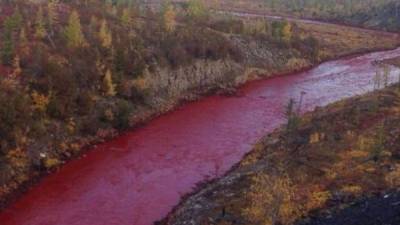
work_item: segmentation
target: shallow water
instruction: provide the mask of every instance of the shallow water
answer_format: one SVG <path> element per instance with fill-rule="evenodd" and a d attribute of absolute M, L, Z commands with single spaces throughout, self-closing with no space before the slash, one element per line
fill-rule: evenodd
<path fill-rule="evenodd" d="M 348 97 L 364 93 L 373 89 L 373 79 L 377 68 L 373 65 L 373 61 L 400 55 L 400 48 L 395 50 L 368 54 L 362 56 L 327 62 L 309 71 L 250 83 L 241 88 L 239 97 L 212 96 L 187 105 L 154 120 L 142 128 L 127 133 L 113 140 L 98 146 L 81 159 L 70 162 L 59 171 L 47 177 L 10 207 L 0 214 L 0 225 L 149 225 L 165 216 L 179 201 L 181 196 L 193 190 L 197 183 L 220 176 L 241 159 L 245 153 L 251 150 L 253 144 L 264 135 L 284 123 L 283 109 L 291 97 L 297 99 L 304 93 L 303 110 L 309 110 Z M 392 68 L 391 81 L 397 81 L 400 70 Z"/>

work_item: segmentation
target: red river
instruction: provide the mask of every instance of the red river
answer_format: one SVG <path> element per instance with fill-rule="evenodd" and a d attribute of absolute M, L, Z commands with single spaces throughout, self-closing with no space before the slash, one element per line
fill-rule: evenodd
<path fill-rule="evenodd" d="M 82 158 L 68 163 L 59 171 L 45 178 L 6 210 L 0 213 L 0 225 L 149 225 L 165 216 L 179 201 L 181 196 L 193 190 L 197 183 L 220 176 L 241 159 L 261 137 L 284 123 L 283 108 L 290 98 L 298 99 L 302 92 L 305 92 L 303 110 L 310 110 L 344 98 L 364 93 L 373 89 L 373 80 L 377 67 L 373 65 L 373 61 L 400 55 L 400 49 L 390 51 L 378 52 L 324 63 L 309 71 L 265 80 L 250 82 L 239 90 L 241 96 L 235 97 L 213 96 L 183 106 L 175 111 L 159 117 L 143 127 L 127 133 L 113 140 L 98 146 Z M 392 68 L 391 81 L 397 81 L 400 71 Z"/>

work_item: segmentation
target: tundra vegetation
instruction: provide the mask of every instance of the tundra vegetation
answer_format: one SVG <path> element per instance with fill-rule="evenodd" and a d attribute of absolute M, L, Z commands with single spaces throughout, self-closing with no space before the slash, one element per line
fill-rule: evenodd
<path fill-rule="evenodd" d="M 2 203 L 5 197 L 38 175 L 56 168 L 70 158 L 79 155 L 84 147 L 116 135 L 118 131 L 127 129 L 176 106 L 181 101 L 216 90 L 225 85 L 237 85 L 253 77 L 244 75 L 253 69 L 262 69 L 262 75 L 275 75 L 307 68 L 323 60 L 368 50 L 394 47 L 398 42 L 395 36 L 385 35 L 348 28 L 348 32 L 340 33 L 340 26 L 317 26 L 296 24 L 285 21 L 272 21 L 261 19 L 245 19 L 213 14 L 201 0 L 193 0 L 178 5 L 167 2 L 155 7 L 128 0 L 52 0 L 48 1 L 36 0 L 0 0 L 0 198 Z"/>

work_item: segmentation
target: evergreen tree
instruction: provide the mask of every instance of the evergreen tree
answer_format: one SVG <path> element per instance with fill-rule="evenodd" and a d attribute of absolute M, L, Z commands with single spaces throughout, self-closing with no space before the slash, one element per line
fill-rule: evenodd
<path fill-rule="evenodd" d="M 57 25 L 59 21 L 59 15 L 57 9 L 59 2 L 59 0 L 50 0 L 48 4 L 48 20 L 50 27 L 53 33 L 55 25 Z"/>
<path fill-rule="evenodd" d="M 113 83 L 111 70 L 108 69 L 103 79 L 103 84 L 105 89 L 105 93 L 106 95 L 111 97 L 116 95 L 115 84 Z"/>
<path fill-rule="evenodd" d="M 131 12 L 129 8 L 124 8 L 122 12 L 121 19 L 121 21 L 124 26 L 129 26 L 127 27 L 131 26 L 133 22 Z"/>
<path fill-rule="evenodd" d="M 172 32 L 175 30 L 176 24 L 176 14 L 174 8 L 171 4 L 167 3 L 169 4 L 165 4 L 162 11 L 162 21 L 164 29 L 168 32 Z"/>
<path fill-rule="evenodd" d="M 36 16 L 35 29 L 35 37 L 39 39 L 43 39 L 47 34 L 45 26 L 43 11 L 44 10 L 40 7 L 38 11 Z"/>
<path fill-rule="evenodd" d="M 13 63 L 13 76 L 15 77 L 19 76 L 22 72 L 22 69 L 20 63 L 20 59 L 18 55 L 14 58 Z"/>
<path fill-rule="evenodd" d="M 282 37 L 283 41 L 288 42 L 290 42 L 292 37 L 292 25 L 290 23 L 286 22 L 284 22 L 282 29 Z"/>
<path fill-rule="evenodd" d="M 4 23 L 4 31 L 2 39 L 1 58 L 2 64 L 7 65 L 11 65 L 14 55 L 14 41 L 13 37 L 14 23 L 12 17 L 6 18 L 6 19 Z"/>
<path fill-rule="evenodd" d="M 200 19 L 206 15 L 206 11 L 205 7 L 202 2 L 201 0 L 189 0 L 188 5 L 187 13 L 190 18 L 195 19 Z"/>
<path fill-rule="evenodd" d="M 11 32 L 7 32 L 6 30 L 3 35 L 3 41 L 1 51 L 1 58 L 2 64 L 7 65 L 11 65 L 14 55 L 14 43 Z"/>
<path fill-rule="evenodd" d="M 20 53 L 22 53 L 24 55 L 28 55 L 30 51 L 28 40 L 28 37 L 27 39 L 25 28 L 22 28 L 19 35 L 19 40 L 18 44 Z"/>
<path fill-rule="evenodd" d="M 78 12 L 77 11 L 73 11 L 70 16 L 69 19 L 68 24 L 65 30 L 65 35 L 67 42 L 67 46 L 70 48 L 74 48 L 83 47 L 87 44 L 83 33 Z"/>
<path fill-rule="evenodd" d="M 23 18 L 19 10 L 19 8 L 16 8 L 14 11 L 13 15 L 9 18 L 11 20 L 8 22 L 12 23 L 10 25 L 12 26 L 12 30 L 19 30 L 22 25 L 23 21 Z"/>
<path fill-rule="evenodd" d="M 106 20 L 103 20 L 101 25 L 99 33 L 99 37 L 101 41 L 102 47 L 107 48 L 111 48 L 112 44 L 112 34 L 107 25 L 107 24 Z"/>

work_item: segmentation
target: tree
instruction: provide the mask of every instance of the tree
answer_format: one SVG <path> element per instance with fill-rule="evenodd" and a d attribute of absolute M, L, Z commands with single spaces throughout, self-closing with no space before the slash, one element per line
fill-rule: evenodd
<path fill-rule="evenodd" d="M 108 69 L 103 79 L 103 84 L 105 89 L 105 93 L 106 95 L 111 97 L 116 95 L 115 84 L 113 83 L 111 70 Z"/>
<path fill-rule="evenodd" d="M 2 63 L 6 65 L 12 65 L 13 59 L 14 59 L 15 43 L 15 34 L 18 34 L 19 30 L 21 27 L 23 20 L 22 16 L 18 8 L 16 8 L 11 16 L 5 18 L 3 25 L 4 27 L 2 39 L 2 46 L 0 54 Z"/>
<path fill-rule="evenodd" d="M 33 104 L 33 109 L 42 114 L 46 112 L 49 104 L 50 99 L 49 96 L 46 96 L 35 91 L 33 91 L 31 95 Z"/>
<path fill-rule="evenodd" d="M 10 21 L 13 30 L 17 30 L 22 26 L 23 18 L 19 10 L 19 8 L 16 8 L 14 11 L 13 15 L 8 19 L 10 19 L 9 23 Z"/>
<path fill-rule="evenodd" d="M 48 21 L 52 31 L 53 33 L 54 27 L 54 26 L 58 24 L 59 20 L 59 15 L 57 10 L 59 2 L 59 0 L 50 0 L 48 4 Z"/>
<path fill-rule="evenodd" d="M 13 74 L 11 74 L 15 77 L 17 77 L 22 73 L 22 69 L 20 63 L 20 59 L 18 55 L 14 58 L 13 63 Z"/>
<path fill-rule="evenodd" d="M 13 30 L 13 26 L 12 19 L 8 18 L 7 18 L 4 23 L 4 31 L 2 39 L 1 58 L 2 64 L 7 65 L 11 65 L 14 55 L 14 47 Z"/>
<path fill-rule="evenodd" d="M 375 161 L 378 161 L 385 149 L 386 136 L 385 135 L 385 129 L 384 122 L 377 127 L 376 135 L 374 140 L 374 144 L 372 146 L 370 154 L 371 154 L 371 158 Z"/>
<path fill-rule="evenodd" d="M 381 88 L 381 84 L 382 80 L 381 74 L 379 70 L 377 70 L 375 75 L 373 79 L 374 86 L 374 90 L 380 89 Z"/>
<path fill-rule="evenodd" d="M 35 37 L 39 39 L 43 39 L 46 35 L 47 34 L 45 26 L 43 11 L 44 10 L 40 7 L 38 11 L 36 16 L 35 27 Z"/>
<path fill-rule="evenodd" d="M 176 14 L 174 8 L 171 4 L 167 4 L 163 7 L 162 14 L 162 20 L 164 29 L 168 32 L 172 32 L 175 30 L 176 24 Z"/>
<path fill-rule="evenodd" d="M 282 40 L 286 42 L 290 42 L 292 37 L 292 25 L 290 23 L 286 22 L 284 22 L 282 29 Z"/>
<path fill-rule="evenodd" d="M 19 35 L 19 42 L 18 42 L 20 54 L 21 52 L 24 55 L 29 55 L 30 50 L 29 46 L 28 37 L 27 39 L 25 28 L 22 28 Z"/>
<path fill-rule="evenodd" d="M 128 8 L 124 8 L 122 12 L 121 19 L 122 24 L 127 27 L 131 26 L 133 23 L 133 21 L 130 9 Z"/>
<path fill-rule="evenodd" d="M 201 1 L 202 0 L 189 0 L 188 4 L 187 13 L 190 18 L 195 19 L 200 19 L 206 15 L 206 12 L 205 7 Z"/>
<path fill-rule="evenodd" d="M 12 36 L 6 33 L 5 33 L 3 37 L 3 42 L 1 50 L 1 58 L 2 64 L 6 65 L 10 65 L 12 62 L 13 57 L 14 53 L 14 43 L 12 39 Z"/>
<path fill-rule="evenodd" d="M 65 35 L 67 42 L 67 46 L 70 48 L 74 48 L 83 47 L 88 44 L 87 43 L 84 36 L 82 29 L 78 12 L 74 10 L 71 14 L 69 18 L 68 24 L 65 30 Z"/>
<path fill-rule="evenodd" d="M 102 46 L 102 47 L 107 48 L 111 48 L 112 44 L 112 34 L 107 25 L 107 24 L 106 20 L 103 20 L 101 24 L 100 30 L 99 33 L 99 38 L 101 42 Z"/>
<path fill-rule="evenodd" d="M 384 65 L 383 70 L 383 75 L 382 80 L 383 78 L 383 84 L 385 88 L 389 86 L 390 80 L 390 70 L 388 66 L 386 65 Z"/>
<path fill-rule="evenodd" d="M 300 122 L 300 118 L 298 114 L 295 109 L 295 101 L 292 99 L 290 99 L 285 111 L 285 116 L 287 120 L 286 131 L 290 133 L 291 132 L 296 131 L 298 127 Z"/>
<path fill-rule="evenodd" d="M 314 62 L 318 62 L 320 59 L 320 45 L 319 41 L 315 37 L 311 36 L 307 38 L 306 37 L 305 42 L 306 44 L 311 47 L 311 51 L 310 54 L 311 58 Z"/>

